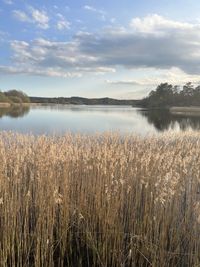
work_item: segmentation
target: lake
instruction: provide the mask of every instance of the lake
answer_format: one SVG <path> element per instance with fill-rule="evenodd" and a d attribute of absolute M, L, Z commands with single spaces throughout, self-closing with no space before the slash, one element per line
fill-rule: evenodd
<path fill-rule="evenodd" d="M 63 134 L 67 132 L 76 133 L 93 133 L 111 131 L 118 131 L 123 134 L 126 133 L 133 133 L 145 135 L 159 133 L 170 130 L 177 131 L 183 131 L 189 128 L 191 129 L 200 130 L 200 116 L 195 116 L 172 114 L 166 110 L 145 110 L 128 106 L 89 106 L 67 105 L 55 105 L 43 106 L 37 105 L 39 106 L 4 108 L 0 108 L 0 131 L 14 131 L 22 133 L 45 134 Z"/>

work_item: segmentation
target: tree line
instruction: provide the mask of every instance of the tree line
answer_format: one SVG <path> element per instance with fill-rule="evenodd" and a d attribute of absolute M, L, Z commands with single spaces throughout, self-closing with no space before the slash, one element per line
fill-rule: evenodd
<path fill-rule="evenodd" d="M 95 98 L 91 99 L 80 97 L 69 97 L 71 98 L 63 97 L 52 98 L 44 97 L 28 97 L 24 92 L 17 90 L 10 90 L 4 92 L 0 91 L 0 103 L 19 103 L 17 104 L 35 102 L 33 103 L 72 104 L 97 105 L 97 104 L 104 105 L 124 105 L 141 106 L 149 108 L 163 108 L 167 108 L 173 106 L 200 106 L 200 85 L 194 86 L 190 81 L 181 87 L 176 85 L 174 86 L 168 82 L 159 84 L 156 89 L 151 91 L 148 96 L 140 100 L 120 100 L 109 98 Z"/>
<path fill-rule="evenodd" d="M 200 106 L 200 85 L 199 85 L 195 87 L 190 81 L 183 86 L 181 87 L 176 85 L 174 86 L 168 83 L 161 83 L 161 84 L 157 86 L 157 88 L 149 93 L 148 97 L 142 99 L 140 104 L 143 106 L 148 107 L 160 107 L 181 106 Z"/>
<path fill-rule="evenodd" d="M 55 104 L 64 104 L 83 105 L 126 105 L 135 106 L 141 101 L 137 100 L 131 100 L 115 99 L 106 97 L 104 98 L 94 98 L 74 97 L 30 97 L 30 101 L 33 103 Z"/>

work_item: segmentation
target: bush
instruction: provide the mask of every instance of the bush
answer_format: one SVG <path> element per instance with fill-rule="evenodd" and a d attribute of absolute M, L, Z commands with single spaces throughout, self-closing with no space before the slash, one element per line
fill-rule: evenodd
<path fill-rule="evenodd" d="M 23 92 L 21 91 L 15 90 L 11 90 L 6 92 L 5 91 L 5 95 L 10 98 L 11 97 L 16 97 L 21 99 L 21 102 L 25 103 L 29 103 L 30 101 L 29 97 Z M 18 103 L 17 101 L 16 103 Z"/>
<path fill-rule="evenodd" d="M 9 103 L 10 101 L 8 97 L 2 92 L 0 90 L 0 103 Z"/>
<path fill-rule="evenodd" d="M 16 96 L 10 96 L 9 98 L 13 103 L 17 103 L 21 104 L 22 103 L 22 99 Z"/>

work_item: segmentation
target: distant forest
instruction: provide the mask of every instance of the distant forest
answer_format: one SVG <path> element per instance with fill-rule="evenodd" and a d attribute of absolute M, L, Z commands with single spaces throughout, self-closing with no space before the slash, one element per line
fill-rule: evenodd
<path fill-rule="evenodd" d="M 139 104 L 140 102 L 140 100 L 122 100 L 105 97 L 106 98 L 93 98 L 73 97 L 68 97 L 70 98 L 64 97 L 56 97 L 52 98 L 42 97 L 30 97 L 30 101 L 33 103 L 54 104 L 65 104 L 84 105 L 128 105 L 135 106 Z"/>
<path fill-rule="evenodd" d="M 179 86 L 174 86 L 168 83 L 162 83 L 158 85 L 156 89 L 150 92 L 148 96 L 140 100 L 122 100 L 105 97 L 106 98 L 95 98 L 73 97 L 28 97 L 24 92 L 16 90 L 12 90 L 5 92 L 0 92 L 0 103 L 28 103 L 55 104 L 63 104 L 86 105 L 124 105 L 139 106 L 147 108 L 168 108 L 174 106 L 200 106 L 200 85 L 195 87 L 190 81 L 181 87 Z"/>
<path fill-rule="evenodd" d="M 174 86 L 168 83 L 160 83 L 155 90 L 151 91 L 149 95 L 141 100 L 120 100 L 109 98 L 94 98 L 92 99 L 80 97 L 72 97 L 68 98 L 64 97 L 53 98 L 41 97 L 30 97 L 30 101 L 34 103 L 40 103 L 63 104 L 74 104 L 81 105 L 79 104 L 88 105 L 125 105 L 140 106 L 148 108 L 167 108 L 173 106 L 200 106 L 200 85 L 195 87 L 191 82 L 187 82 L 183 87 L 178 86 Z"/>
<path fill-rule="evenodd" d="M 4 92 L 0 91 L 0 103 L 19 104 L 26 103 L 30 103 L 30 99 L 29 98 L 24 92 L 16 90 L 8 90 L 10 91 L 6 91 Z"/>
<path fill-rule="evenodd" d="M 187 82 L 183 87 L 175 86 L 172 85 L 167 83 L 162 83 L 154 90 L 150 92 L 149 96 L 145 98 L 140 101 L 140 105 L 148 108 L 161 107 L 184 106 L 200 106 L 200 85 L 199 85 L 195 87 L 191 82 Z"/>

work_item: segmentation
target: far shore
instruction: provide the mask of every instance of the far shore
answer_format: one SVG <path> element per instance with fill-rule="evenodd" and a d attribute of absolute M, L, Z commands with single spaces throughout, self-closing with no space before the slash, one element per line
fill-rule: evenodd
<path fill-rule="evenodd" d="M 196 116 L 200 116 L 200 106 L 174 106 L 169 108 L 170 113 L 174 114 L 175 115 L 183 115 Z M 74 105 L 78 105 L 76 104 L 70 104 L 52 103 L 44 103 L 40 102 L 36 103 L 32 102 L 28 103 L 17 103 L 1 102 L 0 104 L 0 108 L 18 107 L 22 106 L 26 107 L 33 106 L 37 106 L 62 105 L 70 105 L 68 106 Z M 102 104 L 103 106 L 107 106 L 107 104 Z M 164 109 L 162 108 L 155 108 L 158 109 Z M 95 106 L 95 104 L 92 105 Z M 141 105 L 140 108 L 142 108 Z M 139 107 L 138 105 L 137 107 Z"/>
<path fill-rule="evenodd" d="M 200 115 L 200 107 L 196 106 L 178 107 L 174 106 L 176 107 L 172 107 L 169 109 L 172 114 L 179 115 L 183 115 L 198 116 Z"/>
<path fill-rule="evenodd" d="M 18 107 L 23 106 L 29 106 L 33 104 L 31 103 L 9 103 L 7 102 L 3 103 L 4 102 L 0 103 L 0 108 L 8 108 L 14 106 Z"/>

